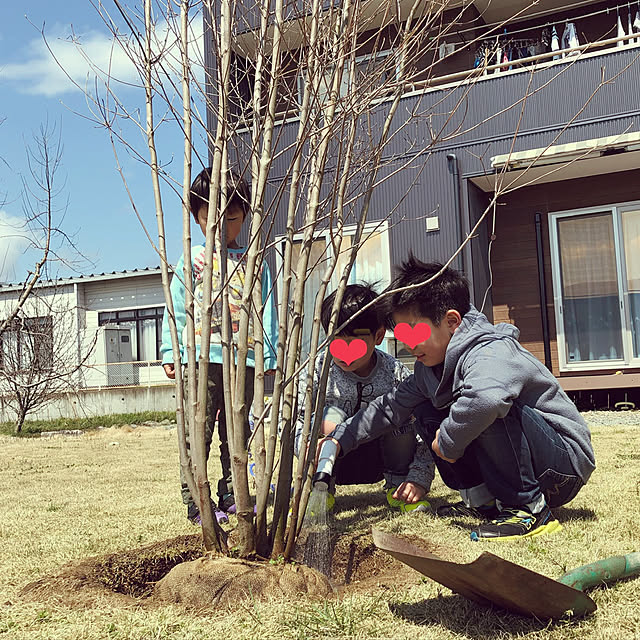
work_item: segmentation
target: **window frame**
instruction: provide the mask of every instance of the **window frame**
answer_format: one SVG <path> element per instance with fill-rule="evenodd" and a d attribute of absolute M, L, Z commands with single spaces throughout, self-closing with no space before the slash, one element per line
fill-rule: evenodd
<path fill-rule="evenodd" d="M 388 49 L 382 49 L 378 51 L 374 51 L 356 56 L 354 61 L 356 68 L 362 63 L 372 61 L 383 60 L 390 56 L 394 57 L 394 73 L 396 82 L 400 76 L 400 65 L 397 59 L 398 53 L 397 49 L 390 48 Z M 302 67 L 297 76 L 298 105 L 302 105 L 305 87 L 307 80 L 307 67 Z M 350 60 L 345 60 L 338 98 L 337 108 L 341 108 L 341 100 L 348 94 L 341 92 L 345 83 L 345 77 L 348 77 Z M 331 73 L 330 78 L 333 76 L 331 67 Z M 324 96 L 328 97 L 329 91 Z"/>
<path fill-rule="evenodd" d="M 577 209 L 549 212 L 548 218 L 553 290 L 553 299 L 556 328 L 556 336 L 559 368 L 559 372 L 573 372 L 615 369 L 625 369 L 640 368 L 640 356 L 633 357 L 633 337 L 631 323 L 631 309 L 626 270 L 626 258 L 621 216 L 625 212 L 631 210 L 640 210 L 640 200 L 635 200 Z M 614 247 L 621 328 L 622 358 L 603 360 L 583 361 L 572 363 L 567 361 L 567 343 L 565 335 L 562 294 L 561 259 L 559 253 L 558 220 L 597 213 L 609 213 L 612 219 Z"/>
<path fill-rule="evenodd" d="M 12 373 L 20 373 L 32 368 L 39 373 L 51 371 L 54 367 L 54 352 L 53 319 L 52 315 L 38 316 L 20 316 L 13 319 L 3 334 L 0 334 L 0 370 L 5 371 L 5 340 L 11 335 L 15 341 L 16 357 L 16 370 Z M 31 347 L 24 347 L 26 340 L 33 340 Z M 46 349 L 46 355 L 42 350 L 43 344 Z M 30 355 L 31 361 L 26 360 Z"/>
<path fill-rule="evenodd" d="M 391 281 L 390 228 L 388 220 L 366 222 L 363 231 L 363 237 L 380 234 L 383 242 L 383 251 L 388 259 L 382 264 L 386 264 L 385 277 L 377 284 L 380 291 L 388 285 Z M 282 299 L 283 276 L 281 272 L 283 267 L 283 244 L 286 240 L 286 234 L 276 236 L 276 269 L 278 300 Z M 330 228 L 318 229 L 313 237 L 314 241 L 324 238 L 329 250 L 326 255 L 327 260 L 333 256 L 333 248 L 330 241 L 331 233 Z M 336 287 L 340 277 L 336 266 L 326 294 L 331 293 Z M 343 237 L 354 236 L 358 226 L 354 224 L 344 226 Z M 387 333 L 383 343 L 385 350 L 390 353 L 392 348 L 393 334 Z M 304 240 L 304 232 L 300 232 L 293 235 L 293 242 Z"/>
<path fill-rule="evenodd" d="M 134 323 L 135 327 L 136 349 L 135 362 L 156 362 L 161 360 L 160 350 L 162 331 L 162 322 L 164 311 L 164 307 L 156 306 L 150 307 L 142 307 L 123 309 L 122 308 L 106 311 L 98 311 L 98 326 L 117 325 Z M 142 328 L 142 322 L 151 319 L 155 320 L 156 333 L 155 348 L 156 358 L 152 360 L 140 359 L 142 342 L 141 338 Z M 119 318 L 118 314 L 133 314 L 133 317 L 127 318 Z M 155 311 L 155 313 L 148 315 L 143 315 L 143 312 Z M 114 319 L 104 317 L 116 314 Z"/>

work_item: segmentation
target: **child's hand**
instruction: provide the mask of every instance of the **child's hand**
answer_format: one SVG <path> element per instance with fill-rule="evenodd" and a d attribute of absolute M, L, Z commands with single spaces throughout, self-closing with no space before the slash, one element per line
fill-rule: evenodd
<path fill-rule="evenodd" d="M 409 482 L 403 482 L 393 494 L 393 498 L 397 499 L 409 504 L 420 501 L 426 493 L 426 489 L 417 483 Z"/>
<path fill-rule="evenodd" d="M 451 459 L 447 458 L 443 455 L 441 451 L 438 443 L 438 439 L 440 431 L 440 429 L 438 429 L 435 434 L 435 437 L 431 445 L 431 447 L 435 454 L 442 459 L 450 463 L 455 463 L 456 461 L 455 459 Z"/>
<path fill-rule="evenodd" d="M 174 363 L 167 363 L 162 365 L 166 376 L 170 379 L 175 379 L 175 367 Z"/>

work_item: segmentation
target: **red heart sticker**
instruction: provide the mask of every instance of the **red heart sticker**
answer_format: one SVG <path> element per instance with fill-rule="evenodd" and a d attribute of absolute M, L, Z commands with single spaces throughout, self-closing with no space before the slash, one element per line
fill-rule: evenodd
<path fill-rule="evenodd" d="M 348 343 L 344 340 L 339 338 L 333 340 L 330 345 L 330 351 L 331 355 L 349 365 L 359 358 L 365 355 L 367 351 L 367 345 L 363 339 L 355 339 Z"/>
<path fill-rule="evenodd" d="M 407 323 L 400 323 L 395 326 L 394 335 L 398 340 L 405 344 L 411 349 L 420 343 L 425 341 L 431 336 L 431 330 L 428 324 L 421 322 L 412 327 Z"/>

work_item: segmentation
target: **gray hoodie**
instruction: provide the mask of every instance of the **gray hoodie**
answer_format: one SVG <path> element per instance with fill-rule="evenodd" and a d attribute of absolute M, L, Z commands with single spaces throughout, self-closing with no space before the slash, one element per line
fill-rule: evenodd
<path fill-rule="evenodd" d="M 416 362 L 414 373 L 395 389 L 371 402 L 368 407 L 337 427 L 332 435 L 340 444 L 342 454 L 404 423 L 416 406 L 428 400 L 438 409 L 449 409 L 449 414 L 441 423 L 438 443 L 443 455 L 451 460 L 460 458 L 468 445 L 496 420 L 506 416 L 514 402 L 534 408 L 559 435 L 565 443 L 574 469 L 585 483 L 596 466 L 588 427 L 575 406 L 560 386 L 556 378 L 529 352 L 518 343 L 519 330 L 512 325 L 504 323 L 493 326 L 484 315 L 472 306 L 453 335 L 447 347 L 441 380 L 437 377 L 432 368 Z"/>

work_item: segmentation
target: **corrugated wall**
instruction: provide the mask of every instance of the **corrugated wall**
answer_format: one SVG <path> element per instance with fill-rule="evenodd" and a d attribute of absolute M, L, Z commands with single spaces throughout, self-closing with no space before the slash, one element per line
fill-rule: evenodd
<path fill-rule="evenodd" d="M 385 149 L 383 174 L 389 175 L 400 167 L 405 167 L 378 187 L 372 200 L 369 219 L 384 219 L 391 213 L 391 262 L 398 263 L 411 249 L 421 258 L 444 260 L 455 250 L 459 236 L 459 222 L 456 215 L 453 178 L 447 167 L 447 154 L 456 153 L 463 185 L 461 190 L 465 227 L 469 226 L 468 195 L 465 179 L 491 172 L 491 157 L 508 152 L 513 144 L 514 151 L 601 137 L 639 129 L 640 107 L 637 90 L 640 85 L 640 51 L 636 48 L 621 48 L 601 55 L 575 60 L 539 70 L 533 75 L 525 72 L 500 74 L 480 80 L 473 86 L 461 86 L 405 96 L 396 115 L 395 127 L 402 130 Z M 275 160 L 268 190 L 268 198 L 274 198 L 286 180 L 290 153 L 278 154 L 292 145 L 299 125 L 296 120 L 280 125 Z M 371 126 L 379 131 L 389 106 L 383 104 L 372 108 L 368 116 Z M 439 231 L 426 233 L 425 217 L 433 215 L 439 218 Z M 283 198 L 274 232 L 280 234 L 284 232 L 285 202 Z M 237 158 L 246 157 L 242 147 L 247 143 L 239 136 L 235 152 Z M 432 131 L 441 132 L 435 145 L 430 145 Z M 212 65 L 211 49 L 206 47 L 207 64 Z M 419 114 L 406 124 L 410 113 Z M 528 97 L 523 109 L 522 96 Z M 602 77 L 607 82 L 600 87 Z"/>

